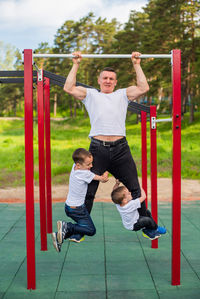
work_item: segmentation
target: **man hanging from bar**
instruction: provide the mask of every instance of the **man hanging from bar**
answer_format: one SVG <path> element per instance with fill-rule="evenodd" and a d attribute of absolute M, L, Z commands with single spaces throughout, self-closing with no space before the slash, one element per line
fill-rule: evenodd
<path fill-rule="evenodd" d="M 71 95 L 76 99 L 82 101 L 88 112 L 91 125 L 89 136 L 91 140 L 89 150 L 94 157 L 92 171 L 101 176 L 105 171 L 109 171 L 114 177 L 124 184 L 131 193 L 134 200 L 141 196 L 141 192 L 138 180 L 137 170 L 126 139 L 126 131 L 125 124 L 127 109 L 129 102 L 134 100 L 143 95 L 150 89 L 140 64 L 141 61 L 139 52 L 132 52 L 131 58 L 136 75 L 136 86 L 133 85 L 123 89 L 114 90 L 117 83 L 117 75 L 114 69 L 108 67 L 102 70 L 98 78 L 98 83 L 100 87 L 100 92 L 95 89 L 90 89 L 80 86 L 76 86 L 76 77 L 79 66 L 82 59 L 81 52 L 74 52 L 73 64 L 72 68 L 67 77 L 64 87 L 64 91 Z M 85 202 L 86 207 L 89 213 L 91 212 L 95 195 L 99 184 L 99 181 L 92 181 L 88 186 Z M 141 216 L 146 216 L 146 207 L 145 202 L 141 202 L 141 208 L 137 210 Z M 81 242 L 83 236 L 77 235 L 72 237 L 73 241 Z"/>

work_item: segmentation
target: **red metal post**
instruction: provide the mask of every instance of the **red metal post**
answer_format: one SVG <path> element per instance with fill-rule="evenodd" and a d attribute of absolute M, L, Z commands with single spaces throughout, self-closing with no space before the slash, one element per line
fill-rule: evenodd
<path fill-rule="evenodd" d="M 24 84 L 25 118 L 25 179 L 26 201 L 26 235 L 27 257 L 27 289 L 36 289 L 36 280 L 35 257 L 35 235 L 34 212 L 34 165 L 33 142 L 33 80 L 32 57 L 32 50 L 24 50 Z"/>
<path fill-rule="evenodd" d="M 38 74 L 37 80 L 37 84 L 38 106 L 38 140 L 39 162 L 39 180 L 40 202 L 40 228 L 41 246 L 41 250 L 43 251 L 47 250 L 47 240 L 46 219 L 46 208 L 45 187 L 45 159 L 44 152 L 45 154 L 44 147 L 44 90 L 43 86 L 44 82 L 43 81 L 43 72 L 41 69 L 41 74 Z"/>
<path fill-rule="evenodd" d="M 150 106 L 150 129 L 151 149 L 151 208 L 152 216 L 156 223 L 157 223 L 158 219 L 157 210 L 157 149 L 156 130 L 156 121 L 155 123 L 156 117 L 156 106 Z M 158 248 L 158 239 L 152 241 L 152 248 Z"/>
<path fill-rule="evenodd" d="M 44 94 L 45 100 L 45 131 L 46 151 L 46 183 L 47 203 L 47 231 L 48 233 L 52 233 L 52 199 L 51 180 L 51 152 L 50 133 L 50 82 L 49 78 L 45 78 Z"/>
<path fill-rule="evenodd" d="M 172 69 L 173 91 L 173 171 L 172 202 L 172 285 L 180 285 L 180 264 L 181 260 L 180 256 L 181 244 L 181 51 L 178 49 L 172 51 Z"/>
<path fill-rule="evenodd" d="M 141 111 L 141 141 L 142 147 L 141 145 L 142 155 L 142 162 L 141 160 L 142 166 L 142 187 L 144 190 L 146 194 L 146 198 L 145 203 L 146 203 L 146 207 L 148 207 L 147 189 L 147 141 L 146 124 L 147 120 L 146 113 L 147 112 Z"/>

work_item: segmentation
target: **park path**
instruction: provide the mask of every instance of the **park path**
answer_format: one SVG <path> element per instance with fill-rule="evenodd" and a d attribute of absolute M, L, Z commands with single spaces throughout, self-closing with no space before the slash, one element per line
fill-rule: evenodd
<path fill-rule="evenodd" d="M 182 196 L 182 200 L 200 200 L 200 180 L 182 180 L 182 190 L 181 194 Z M 0 202 L 11 202 L 9 203 L 15 202 L 15 203 L 19 202 L 23 202 L 25 199 L 25 187 L 18 187 L 16 188 L 10 188 L 0 189 Z M 158 178 L 158 201 L 171 201 L 172 195 L 172 180 L 168 178 Z M 96 201 L 110 201 L 110 194 L 115 181 L 112 176 L 106 184 L 100 183 L 96 196 Z M 52 187 L 52 197 L 55 202 L 61 201 L 65 201 L 66 195 L 68 191 L 68 185 L 56 185 Z M 37 201 L 39 197 L 39 189 L 36 185 L 34 194 L 35 196 L 35 200 Z M 150 181 L 148 181 L 148 197 L 150 200 Z M 141 178 L 140 181 L 141 183 Z"/>

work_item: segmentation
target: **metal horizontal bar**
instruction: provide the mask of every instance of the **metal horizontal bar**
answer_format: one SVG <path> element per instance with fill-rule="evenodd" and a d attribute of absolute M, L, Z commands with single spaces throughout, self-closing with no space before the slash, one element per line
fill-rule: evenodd
<path fill-rule="evenodd" d="M 0 84 L 12 83 L 16 83 L 16 84 L 20 83 L 24 83 L 24 78 L 0 78 Z M 33 82 L 35 82 L 38 80 L 35 78 L 33 78 Z"/>
<path fill-rule="evenodd" d="M 47 78 L 55 80 L 60 82 L 64 84 L 66 80 L 66 77 L 59 75 L 53 73 L 45 70 L 43 71 L 44 73 L 44 77 L 48 77 Z"/>
<path fill-rule="evenodd" d="M 0 78 L 0 83 L 5 83 L 3 84 L 8 83 L 23 83 L 24 82 L 24 78 Z"/>
<path fill-rule="evenodd" d="M 50 79 L 50 87 L 52 84 L 62 87 L 64 86 L 64 84 L 53 79 Z"/>
<path fill-rule="evenodd" d="M 64 83 L 61 82 L 54 79 L 50 79 L 50 84 L 53 84 L 59 86 L 63 88 L 64 87 Z M 88 86 L 79 82 L 76 82 L 76 86 L 81 86 L 86 88 L 95 89 L 94 87 Z"/>
<path fill-rule="evenodd" d="M 172 120 L 172 118 L 168 118 L 164 119 L 157 119 L 155 120 L 156 124 L 158 122 L 171 122 Z"/>
<path fill-rule="evenodd" d="M 82 54 L 82 58 L 131 58 L 132 55 L 130 54 Z M 33 57 L 36 58 L 74 58 L 74 55 L 70 54 L 33 54 Z M 140 58 L 172 58 L 172 54 L 142 54 L 141 53 Z"/>
<path fill-rule="evenodd" d="M 0 78 L 3 77 L 24 77 L 24 71 L 18 71 L 12 70 L 14 71 L 0 71 Z M 35 71 L 33 71 L 33 76 L 37 76 L 37 72 Z"/>
<path fill-rule="evenodd" d="M 138 110 L 133 108 L 133 107 L 128 106 L 128 110 L 134 113 L 139 114 L 142 112 Z"/>
<path fill-rule="evenodd" d="M 46 77 L 50 79 L 52 83 L 57 85 L 63 87 L 66 80 L 66 77 L 59 75 L 57 75 L 53 73 L 48 71 L 44 71 L 44 77 Z M 76 82 L 76 86 L 82 86 L 86 88 L 92 88 L 96 89 L 94 87 L 78 82 Z"/>
<path fill-rule="evenodd" d="M 131 109 L 131 108 L 138 111 L 139 112 L 143 111 L 147 113 L 150 113 L 150 107 L 148 106 L 146 106 L 142 104 L 140 104 L 136 102 L 129 102 L 128 108 Z"/>
<path fill-rule="evenodd" d="M 24 77 L 24 71 L 0 71 L 0 77 Z"/>

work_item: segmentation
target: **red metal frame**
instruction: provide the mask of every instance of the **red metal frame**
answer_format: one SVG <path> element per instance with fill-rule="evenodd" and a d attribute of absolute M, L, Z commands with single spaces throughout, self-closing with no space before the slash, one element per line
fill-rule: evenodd
<path fill-rule="evenodd" d="M 46 151 L 46 185 L 47 205 L 47 231 L 48 233 L 52 233 L 52 200 L 51 181 L 51 153 L 50 134 L 50 79 L 45 77 L 44 95 L 45 101 L 45 131 Z"/>
<path fill-rule="evenodd" d="M 152 117 L 155 117 L 156 120 L 156 106 L 150 106 L 150 127 L 151 147 L 151 208 L 152 216 L 156 223 L 157 223 L 158 219 L 157 199 L 157 147 L 156 126 L 156 122 L 155 124 L 155 128 L 152 128 Z M 158 248 L 158 239 L 152 241 L 152 248 Z"/>
<path fill-rule="evenodd" d="M 24 50 L 24 89 L 25 111 L 25 178 L 26 200 L 26 235 L 27 257 L 27 289 L 36 289 L 36 284 L 35 253 L 35 240 L 34 207 L 34 165 L 33 142 L 33 80 L 32 57 L 32 50 Z"/>
<path fill-rule="evenodd" d="M 33 143 L 33 89 L 32 50 L 24 50 L 24 87 L 25 109 L 25 169 L 26 205 L 26 233 L 27 255 L 27 289 L 36 289 L 35 251 L 34 207 L 34 166 Z M 181 229 L 181 50 L 172 50 L 173 64 L 172 68 L 173 88 L 173 185 L 172 190 L 173 194 L 172 211 L 172 285 L 180 285 L 180 243 L 181 239 L 180 235 Z M 156 129 L 151 129 L 151 187 L 152 209 L 152 215 L 157 223 L 157 160 Z M 51 171 L 50 138 L 50 121 L 49 96 L 49 82 L 47 78 L 45 93 L 45 112 L 46 116 L 45 120 L 46 134 L 46 154 L 47 160 L 46 174 L 48 171 L 48 178 L 46 182 L 48 189 L 49 198 L 51 198 Z M 43 126 L 39 125 L 38 134 L 44 144 L 44 129 L 44 121 Z M 156 117 L 156 106 L 151 106 L 150 120 L 152 116 Z M 41 112 L 42 107 L 38 108 L 38 117 L 42 119 L 44 116 L 44 110 Z M 48 222 L 48 232 L 52 232 L 52 224 L 50 220 Z M 158 248 L 157 240 L 152 241 L 152 248 Z M 46 206 L 52 221 L 51 211 L 51 206 Z M 142 128 L 142 141 L 145 137 L 144 128 Z M 41 166 L 44 174 L 43 178 L 45 177 L 44 168 L 45 167 Z M 41 150 L 40 155 L 45 152 Z M 45 185 L 42 178 L 42 185 Z M 45 191 L 41 191 L 43 195 Z M 145 150 L 142 154 L 145 155 Z M 38 118 L 38 125 L 40 121 Z M 145 181 L 143 189 L 145 186 Z"/>
<path fill-rule="evenodd" d="M 172 69 L 173 91 L 173 176 L 172 199 L 173 197 L 172 206 L 172 285 L 180 285 L 180 268 L 181 260 L 180 256 L 181 246 L 181 51 L 177 49 L 172 51 L 172 64 L 173 62 Z"/>
<path fill-rule="evenodd" d="M 46 217 L 46 206 L 45 185 L 45 158 L 44 137 L 44 91 L 43 84 L 44 86 L 43 75 L 43 71 L 41 71 L 41 77 L 40 81 L 38 76 L 37 79 L 37 85 L 38 107 L 38 142 L 39 164 L 39 180 L 40 202 L 40 228 L 41 246 L 41 250 L 46 252 L 47 248 L 47 238 Z"/>
<path fill-rule="evenodd" d="M 141 153 L 142 159 L 141 163 L 142 165 L 142 187 L 144 190 L 146 194 L 146 198 L 145 203 L 146 203 L 146 207 L 148 207 L 147 187 L 147 135 L 146 128 L 147 116 L 146 112 L 142 111 L 141 112 L 141 147 L 142 155 Z"/>

